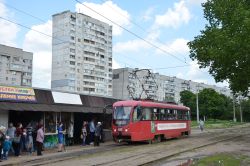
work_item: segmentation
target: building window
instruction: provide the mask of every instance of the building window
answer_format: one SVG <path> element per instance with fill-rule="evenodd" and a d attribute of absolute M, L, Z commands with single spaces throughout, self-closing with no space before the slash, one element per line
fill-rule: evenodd
<path fill-rule="evenodd" d="M 72 65 L 75 65 L 75 62 L 74 61 L 70 61 L 71 66 Z"/>
<path fill-rule="evenodd" d="M 70 55 L 71 60 L 72 59 L 75 59 L 75 55 Z"/>
<path fill-rule="evenodd" d="M 75 49 L 70 48 L 70 52 L 75 53 Z"/>
<path fill-rule="evenodd" d="M 113 79 L 119 79 L 119 74 L 113 74 Z"/>
<path fill-rule="evenodd" d="M 13 57 L 13 61 L 19 61 L 20 59 L 20 57 Z"/>

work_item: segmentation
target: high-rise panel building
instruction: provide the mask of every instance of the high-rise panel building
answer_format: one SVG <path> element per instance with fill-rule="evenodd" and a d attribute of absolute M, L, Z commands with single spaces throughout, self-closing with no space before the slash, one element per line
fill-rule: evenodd
<path fill-rule="evenodd" d="M 0 44 L 0 84 L 4 85 L 23 86 L 31 87 L 32 85 L 32 71 L 33 57 L 33 53 L 24 51 L 22 49 L 8 46 Z"/>
<path fill-rule="evenodd" d="M 108 96 L 112 96 L 112 26 L 108 25 L 108 24 L 83 14 L 79 13 L 75 13 L 68 11 L 67 11 L 53 15 L 53 28 L 52 51 L 52 79 L 51 86 L 52 90 L 63 91 L 96 95 Z"/>
<path fill-rule="evenodd" d="M 199 91 L 206 88 L 211 88 L 218 92 L 218 93 L 223 94 L 227 96 L 231 96 L 231 90 L 225 87 L 220 87 L 213 85 L 209 85 L 204 83 L 200 83 L 189 80 L 180 79 L 180 78 L 163 75 L 156 73 L 151 73 L 153 79 L 145 79 L 145 72 L 137 72 L 136 76 L 130 75 L 135 71 L 140 69 L 125 68 L 122 68 L 113 70 L 113 97 L 125 100 L 133 98 L 130 93 L 133 89 L 131 90 L 134 86 L 134 96 L 136 97 L 140 96 L 141 98 L 145 98 L 149 97 L 159 101 L 166 101 L 180 103 L 180 92 L 184 90 L 190 91 L 196 94 Z M 146 91 L 147 95 L 144 93 Z M 141 90 L 144 89 L 144 92 Z M 155 87 L 157 84 L 157 88 Z M 143 88 L 142 86 L 143 83 Z"/>

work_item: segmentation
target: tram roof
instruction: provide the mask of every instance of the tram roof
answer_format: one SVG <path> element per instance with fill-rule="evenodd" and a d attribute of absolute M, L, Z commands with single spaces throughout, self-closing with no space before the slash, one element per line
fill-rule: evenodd
<path fill-rule="evenodd" d="M 153 101 L 147 100 L 127 100 L 123 101 L 119 101 L 114 103 L 113 106 L 134 106 L 155 107 L 166 108 L 173 109 L 190 110 L 189 107 L 178 105 L 167 103 Z"/>

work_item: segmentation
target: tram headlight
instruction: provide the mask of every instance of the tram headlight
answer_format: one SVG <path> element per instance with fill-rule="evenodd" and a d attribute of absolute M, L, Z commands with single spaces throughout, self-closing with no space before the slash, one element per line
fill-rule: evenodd
<path fill-rule="evenodd" d="M 116 132 L 116 129 L 114 129 L 114 132 Z"/>
<path fill-rule="evenodd" d="M 128 132 L 128 129 L 125 129 L 125 132 Z"/>

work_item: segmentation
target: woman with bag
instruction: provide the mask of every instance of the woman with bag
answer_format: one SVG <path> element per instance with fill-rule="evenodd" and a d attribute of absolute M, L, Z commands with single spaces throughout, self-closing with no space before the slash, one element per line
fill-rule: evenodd
<path fill-rule="evenodd" d="M 32 134 L 33 128 L 30 126 L 29 126 L 25 129 L 27 130 L 26 143 L 26 148 L 30 155 L 32 154 L 33 144 L 33 139 Z"/>
<path fill-rule="evenodd" d="M 43 125 L 39 124 L 41 125 L 38 125 L 37 135 L 36 139 L 37 147 L 37 156 L 41 156 L 42 154 L 42 150 L 44 138 Z"/>
<path fill-rule="evenodd" d="M 2 157 L 2 151 L 4 143 L 5 138 L 4 131 L 4 127 L 2 126 L 0 126 L 0 163 L 2 160 L 1 161 Z"/>
<path fill-rule="evenodd" d="M 15 156 L 19 157 L 20 155 L 21 141 L 21 137 L 23 134 L 22 124 L 20 123 L 18 123 L 15 134 L 13 141 L 13 147 L 15 152 Z"/>
<path fill-rule="evenodd" d="M 84 121 L 83 124 L 81 136 L 82 142 L 82 146 L 85 146 L 86 144 L 87 130 L 87 123 L 88 122 Z"/>

